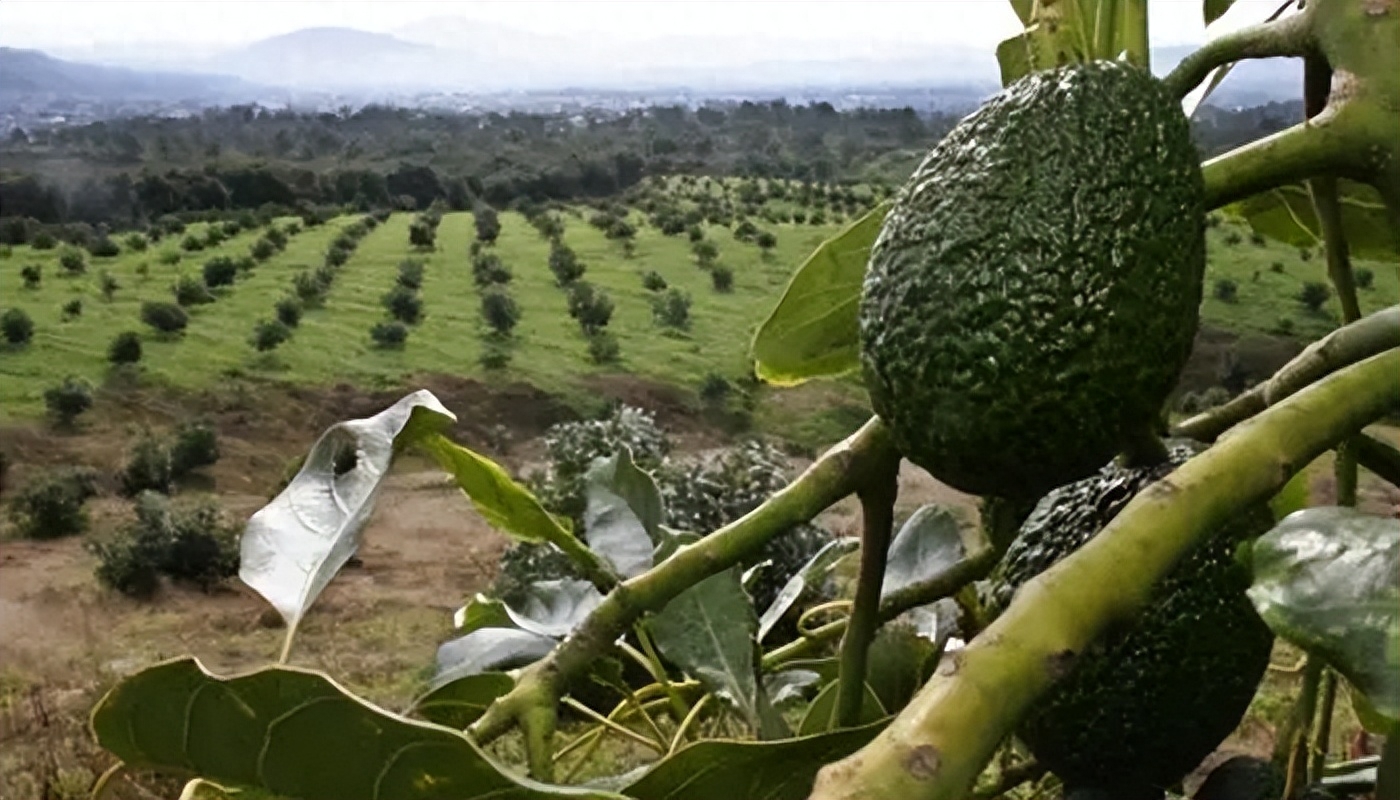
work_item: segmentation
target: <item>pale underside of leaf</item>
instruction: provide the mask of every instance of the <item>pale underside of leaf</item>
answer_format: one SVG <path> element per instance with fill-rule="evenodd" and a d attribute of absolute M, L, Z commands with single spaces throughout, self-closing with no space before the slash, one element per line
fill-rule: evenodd
<path fill-rule="evenodd" d="M 798 601 L 807 588 L 823 581 L 840 559 L 858 549 L 860 540 L 856 537 L 842 537 L 826 544 L 815 554 L 787 581 L 769 606 L 760 617 L 757 638 L 760 643 L 789 609 Z"/>
<path fill-rule="evenodd" d="M 532 632 L 510 628 L 482 628 L 440 645 L 436 655 L 437 671 L 431 685 L 432 691 L 462 677 L 488 671 L 497 671 L 523 666 L 538 660 L 549 654 L 557 644 L 553 638 Z"/>
<path fill-rule="evenodd" d="M 933 505 L 926 505 L 918 509 L 904 524 L 891 542 L 881 593 L 882 598 L 932 576 L 960 561 L 967 553 L 961 521 L 947 509 Z"/>

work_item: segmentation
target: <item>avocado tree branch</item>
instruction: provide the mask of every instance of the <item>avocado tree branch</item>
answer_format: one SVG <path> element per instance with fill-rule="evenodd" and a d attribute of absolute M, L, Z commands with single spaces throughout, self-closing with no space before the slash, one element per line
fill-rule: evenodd
<path fill-rule="evenodd" d="M 1295 392 L 1341 368 L 1400 345 L 1400 304 L 1383 309 L 1338 329 L 1310 345 L 1266 381 L 1243 393 L 1226 404 L 1185 420 L 1172 428 L 1172 435 L 1210 443 L 1227 430 Z"/>
<path fill-rule="evenodd" d="M 1305 122 L 1239 147 L 1205 162 L 1202 167 L 1206 190 L 1206 207 L 1213 210 L 1280 186 L 1302 182 L 1316 176 L 1332 173 L 1354 173 L 1359 155 L 1354 151 L 1355 137 L 1331 115 L 1324 115 L 1315 121 Z"/>
<path fill-rule="evenodd" d="M 1114 622 L 1133 618 L 1147 603 L 1156 584 L 1213 531 L 1244 507 L 1269 499 L 1291 476 L 1341 439 L 1359 430 L 1400 399 L 1400 348 L 1339 371 L 1265 411 L 1137 495 L 1098 536 L 1023 586 L 1007 610 L 963 649 L 942 660 L 933 677 L 882 733 L 863 749 L 819 771 L 812 800 L 894 797 L 910 800 L 952 800 L 965 797 L 999 745 L 1036 701 L 1067 673 L 1074 660 Z"/>
<path fill-rule="evenodd" d="M 868 483 L 858 493 L 862 508 L 863 522 L 859 575 L 851 614 L 841 643 L 836 704 L 837 727 L 853 727 L 858 724 L 865 691 L 865 678 L 869 646 L 879 626 L 880 595 L 885 572 L 893 524 L 894 505 L 898 490 L 899 457 L 895 454 L 885 463 L 877 466 Z"/>
<path fill-rule="evenodd" d="M 653 569 L 619 584 L 554 652 L 523 670 L 513 690 L 495 701 L 469 731 L 482 745 L 497 738 L 518 722 L 528 723 L 534 707 L 555 704 L 570 680 L 584 671 L 645 613 L 658 611 L 689 587 L 740 562 L 781 532 L 809 520 L 834 503 L 863 487 L 870 474 L 897 456 L 885 425 L 874 417 L 848 439 L 830 449 L 793 482 L 752 511 L 692 545 L 686 546 Z"/>
<path fill-rule="evenodd" d="M 1214 38 L 1184 58 L 1163 80 L 1168 92 L 1178 100 L 1183 99 L 1203 82 L 1214 69 L 1242 60 L 1284 57 L 1303 57 L 1313 50 L 1313 39 L 1310 27 L 1310 15 L 1306 12 L 1254 25 Z"/>
<path fill-rule="evenodd" d="M 1353 439 L 1359 464 L 1393 485 L 1400 488 L 1400 451 L 1393 447 L 1370 436 L 1362 434 Z"/>

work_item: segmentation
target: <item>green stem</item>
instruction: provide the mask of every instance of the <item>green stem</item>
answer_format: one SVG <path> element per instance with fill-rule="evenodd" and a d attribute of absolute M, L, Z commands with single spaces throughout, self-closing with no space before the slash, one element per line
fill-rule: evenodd
<path fill-rule="evenodd" d="M 1007 610 L 963 649 L 944 660 L 936 674 L 873 741 L 852 755 L 821 769 L 811 800 L 896 797 L 906 800 L 952 800 L 965 797 L 997 748 L 1028 710 L 1066 672 L 1065 666 L 1117 621 L 1130 619 L 1145 607 L 1157 583 L 1189 552 L 1241 509 L 1268 499 L 1297 472 L 1338 441 L 1358 430 L 1400 400 L 1400 352 L 1379 355 L 1334 374 L 1252 419 L 1226 438 L 1138 494 L 1105 529 L 1084 546 L 1023 586 Z"/>
<path fill-rule="evenodd" d="M 1214 69 L 1242 60 L 1282 57 L 1301 57 L 1307 55 L 1313 47 L 1309 16 L 1305 13 L 1255 25 L 1214 38 L 1185 58 L 1163 79 L 1167 91 L 1180 101 L 1204 81 Z"/>
<path fill-rule="evenodd" d="M 1312 721 L 1315 717 L 1318 691 L 1325 664 L 1319 659 L 1308 655 L 1304 666 L 1302 684 L 1292 712 L 1284 727 L 1284 735 L 1279 738 L 1275 748 L 1275 762 L 1286 769 L 1286 787 L 1282 796 L 1286 798 L 1297 797 L 1307 782 L 1308 750 L 1308 738 Z"/>
<path fill-rule="evenodd" d="M 869 483 L 858 492 L 863 514 L 863 526 L 859 575 L 852 609 L 839 654 L 840 671 L 837 689 L 836 713 L 837 727 L 855 727 L 859 721 L 864 692 L 868 649 L 879 626 L 880 595 L 885 572 L 893 524 L 893 511 L 898 489 L 899 456 L 893 456 L 876 472 L 872 473 Z"/>
<path fill-rule="evenodd" d="M 1172 429 L 1172 435 L 1210 443 L 1227 430 L 1261 412 L 1269 406 L 1341 368 L 1400 345 L 1400 305 L 1384 309 L 1336 330 L 1310 345 L 1269 379 L 1224 405 L 1184 421 Z"/>
<path fill-rule="evenodd" d="M 1122 41 L 1129 61 L 1146 70 L 1150 69 L 1149 25 L 1147 0 L 1127 0 L 1120 11 L 1119 28 L 1122 32 Z M 1109 3 L 1101 3 L 1100 5 L 1118 5 Z"/>
<path fill-rule="evenodd" d="M 554 652 L 523 670 L 514 690 L 497 699 L 471 728 L 472 736 L 482 745 L 505 733 L 535 706 L 554 703 L 569 680 L 582 672 L 642 615 L 659 610 L 692 585 L 733 566 L 754 553 L 775 536 L 812 518 L 862 485 L 869 471 L 884 463 L 895 453 L 887 428 L 878 418 L 873 418 L 847 440 L 830 449 L 794 481 L 751 512 L 680 551 L 653 569 L 619 584 Z"/>
<path fill-rule="evenodd" d="M 634 625 L 633 628 L 650 664 L 648 668 L 654 678 L 663 688 L 669 700 L 673 717 L 678 722 L 689 714 L 690 709 L 673 685 L 666 673 L 664 664 L 643 625 Z"/>
<path fill-rule="evenodd" d="M 1323 673 L 1319 695 L 1320 699 L 1318 711 L 1312 734 L 1310 758 L 1307 771 L 1309 785 L 1321 779 L 1330 748 L 1331 726 L 1334 712 L 1337 689 L 1336 674 L 1332 669 L 1326 669 Z"/>
<path fill-rule="evenodd" d="M 548 703 L 538 703 L 531 706 L 522 714 L 520 721 L 524 732 L 528 772 L 531 778 L 539 781 L 552 782 L 554 773 L 553 740 L 557 724 L 557 711 L 553 697 Z"/>
<path fill-rule="evenodd" d="M 1206 187 L 1206 207 L 1212 210 L 1286 184 L 1299 183 L 1318 175 L 1351 171 L 1360 155 L 1352 151 L 1354 143 L 1343 125 L 1338 125 L 1330 115 L 1313 122 L 1300 124 L 1242 146 L 1205 162 L 1202 171 Z"/>
<path fill-rule="evenodd" d="M 1353 437 L 1352 441 L 1359 464 L 1393 485 L 1400 488 L 1400 450 L 1365 434 Z"/>

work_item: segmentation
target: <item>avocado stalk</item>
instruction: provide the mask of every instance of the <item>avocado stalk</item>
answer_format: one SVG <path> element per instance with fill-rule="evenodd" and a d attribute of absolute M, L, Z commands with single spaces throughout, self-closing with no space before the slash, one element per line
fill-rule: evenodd
<path fill-rule="evenodd" d="M 566 686 L 612 648 L 615 641 L 646 613 L 659 611 L 676 596 L 705 579 L 732 567 L 762 548 L 773 537 L 811 519 L 836 502 L 860 489 L 872 474 L 897 457 L 885 425 L 875 417 L 847 439 L 829 449 L 799 477 L 754 510 L 680 551 L 653 569 L 618 584 L 563 643 L 544 658 L 523 669 L 513 690 L 495 701 L 468 731 L 480 745 L 495 740 L 519 723 L 525 730 L 527 745 L 537 751 L 529 754 L 529 768 L 534 778 L 549 774 L 550 717 Z"/>
<path fill-rule="evenodd" d="M 893 526 L 893 511 L 898 489 L 899 456 L 891 456 L 886 463 L 876 465 L 867 482 L 857 493 L 862 508 L 863 524 L 859 573 L 852 610 L 841 644 L 839 656 L 840 668 L 836 700 L 837 727 L 853 727 L 858 724 L 865 691 L 865 679 L 869 646 L 880 625 L 879 612 L 880 598 Z"/>
<path fill-rule="evenodd" d="M 1242 509 L 1267 500 L 1297 472 L 1338 441 L 1364 427 L 1400 399 L 1400 349 L 1379 355 L 1337 372 L 1251 419 L 1230 436 L 1139 494 L 1089 543 L 1022 586 L 1005 612 L 962 650 L 944 659 L 929 682 L 878 737 L 853 755 L 822 768 L 810 797 L 814 800 L 896 797 L 912 800 L 950 800 L 965 797 L 997 748 L 1029 709 L 1066 671 L 1067 666 L 1117 620 L 1132 619 L 1150 599 L 1153 587 L 1189 552 Z"/>

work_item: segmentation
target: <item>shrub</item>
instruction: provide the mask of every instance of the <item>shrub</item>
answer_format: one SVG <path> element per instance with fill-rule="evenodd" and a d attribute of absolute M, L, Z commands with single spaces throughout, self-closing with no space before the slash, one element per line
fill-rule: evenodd
<path fill-rule="evenodd" d="M 51 539 L 82 533 L 90 522 L 84 504 L 97 493 L 97 475 L 94 470 L 84 467 L 63 467 L 33 477 L 16 492 L 9 503 L 8 514 L 21 536 L 34 539 Z"/>
<path fill-rule="evenodd" d="M 1309 311 L 1315 313 L 1319 312 L 1324 304 L 1331 298 L 1330 288 L 1324 283 L 1310 281 L 1305 283 L 1297 295 L 1298 301 Z"/>
<path fill-rule="evenodd" d="M 294 328 L 298 326 L 303 312 L 303 307 L 300 301 L 294 297 L 284 297 L 275 304 L 276 319 L 289 328 Z"/>
<path fill-rule="evenodd" d="M 223 243 L 227 238 L 227 236 L 222 228 L 216 225 L 210 225 L 206 230 L 204 238 L 205 247 L 214 247 Z"/>
<path fill-rule="evenodd" d="M 509 335 L 520 319 L 521 311 L 514 298 L 505 290 L 499 287 L 491 287 L 482 292 L 482 318 L 492 330 L 502 335 Z"/>
<path fill-rule="evenodd" d="M 494 243 L 498 238 L 501 228 L 497 212 L 489 206 L 479 205 L 474 210 L 474 218 L 477 240 L 489 244 Z"/>
<path fill-rule="evenodd" d="M 1280 335 L 1289 336 L 1293 334 L 1295 330 L 1295 323 L 1290 317 L 1282 317 L 1275 323 L 1275 332 Z"/>
<path fill-rule="evenodd" d="M 586 282 L 580 281 L 571 287 L 568 298 L 569 313 L 579 324 L 585 334 L 590 334 L 606 327 L 614 310 L 614 304 L 606 293 Z"/>
<path fill-rule="evenodd" d="M 0 333 L 9 345 L 24 345 L 31 341 L 34 333 L 34 324 L 30 316 L 24 310 L 17 308 L 12 308 L 5 311 L 0 317 Z"/>
<path fill-rule="evenodd" d="M 215 464 L 221 456 L 217 432 L 209 423 L 201 421 L 181 422 L 174 430 L 172 443 L 170 447 L 170 467 L 173 478 L 178 479 L 195 470 Z"/>
<path fill-rule="evenodd" d="M 396 285 L 381 298 L 381 303 L 395 319 L 409 325 L 417 324 L 423 318 L 422 301 L 415 291 L 401 285 Z"/>
<path fill-rule="evenodd" d="M 1300 260 L 1306 262 L 1311 260 L 1313 256 L 1313 252 L 1310 248 L 1304 247 L 1300 247 L 1298 253 Z"/>
<path fill-rule="evenodd" d="M 692 251 L 696 258 L 698 265 L 703 268 L 707 267 L 717 259 L 719 252 L 717 247 L 714 242 L 707 240 L 703 240 L 692 244 Z"/>
<path fill-rule="evenodd" d="M 76 276 L 86 273 L 86 261 L 81 251 L 74 249 L 69 249 L 62 253 L 59 260 L 61 268 L 70 276 Z"/>
<path fill-rule="evenodd" d="M 479 359 L 480 366 L 488 370 L 500 370 L 506 368 L 511 360 L 511 350 L 505 343 L 492 339 L 486 341 Z"/>
<path fill-rule="evenodd" d="M 195 252 L 202 251 L 205 246 L 205 242 L 193 234 L 188 234 L 182 240 L 180 244 L 181 249 L 190 252 Z"/>
<path fill-rule="evenodd" d="M 142 303 L 141 316 L 142 321 L 151 327 L 162 333 L 171 334 L 184 330 L 188 324 L 188 314 L 183 307 L 174 303 L 147 301 Z"/>
<path fill-rule="evenodd" d="M 617 339 L 611 332 L 604 330 L 599 330 L 588 336 L 588 351 L 590 360 L 596 364 L 605 364 L 617 362 L 620 357 L 620 345 Z"/>
<path fill-rule="evenodd" d="M 248 342 L 259 352 L 271 351 L 291 337 L 291 329 L 277 318 L 270 320 L 261 320 L 255 325 L 254 330 Z"/>
<path fill-rule="evenodd" d="M 119 245 L 108 236 L 104 235 L 97 238 L 88 244 L 87 249 L 92 256 L 102 258 L 110 258 L 118 256 L 121 253 Z"/>
<path fill-rule="evenodd" d="M 754 243 L 763 250 L 766 254 L 776 246 L 777 242 L 776 236 L 772 232 L 766 231 L 761 231 L 754 238 Z"/>
<path fill-rule="evenodd" d="M 306 307 L 316 307 L 322 304 L 329 289 L 328 273 L 316 272 L 304 270 L 293 276 L 293 289 L 296 296 Z"/>
<path fill-rule="evenodd" d="M 245 255 L 240 257 L 234 261 L 236 272 L 245 274 L 250 273 L 256 268 L 257 262 L 252 256 Z"/>
<path fill-rule="evenodd" d="M 734 276 L 732 269 L 726 266 L 716 266 L 711 271 L 712 284 L 715 291 L 725 293 L 732 291 L 733 286 Z"/>
<path fill-rule="evenodd" d="M 148 239 L 140 233 L 131 233 L 125 238 L 124 243 L 126 248 L 134 252 L 145 252 L 149 245 Z"/>
<path fill-rule="evenodd" d="M 72 298 L 64 303 L 61 308 L 61 319 L 64 321 L 70 321 L 76 319 L 82 315 L 83 307 L 83 301 L 79 298 Z"/>
<path fill-rule="evenodd" d="M 71 427 L 78 416 L 90 409 L 93 404 L 92 386 L 86 381 L 70 375 L 60 384 L 44 391 L 45 406 L 60 427 Z"/>
<path fill-rule="evenodd" d="M 25 288 L 33 290 L 40 287 L 42 279 L 42 269 L 40 265 L 30 264 L 21 268 L 20 272 Z"/>
<path fill-rule="evenodd" d="M 286 230 L 270 225 L 267 230 L 259 241 L 265 241 L 279 251 L 285 248 L 289 240 L 289 235 L 296 233 L 299 229 L 296 223 L 292 223 Z"/>
<path fill-rule="evenodd" d="M 420 260 L 414 259 L 407 259 L 399 263 L 396 281 L 399 286 L 412 290 L 417 290 L 421 288 L 426 264 Z"/>
<path fill-rule="evenodd" d="M 422 220 L 415 220 L 410 226 L 409 233 L 410 245 L 415 248 L 429 250 L 435 247 L 435 229 Z"/>
<path fill-rule="evenodd" d="M 1271 262 L 1270 269 L 1272 273 L 1279 274 L 1283 274 L 1285 271 L 1285 267 L 1283 263 L 1279 261 Z"/>
<path fill-rule="evenodd" d="M 1238 286 L 1234 280 L 1227 278 L 1220 278 L 1215 281 L 1213 291 L 1214 297 L 1219 300 L 1226 303 L 1233 303 L 1237 302 Z"/>
<path fill-rule="evenodd" d="M 664 277 L 657 272 L 653 270 L 647 272 L 643 277 L 643 287 L 649 291 L 662 291 L 666 289 L 668 285 Z"/>
<path fill-rule="evenodd" d="M 549 259 L 549 268 L 556 278 L 557 284 L 561 287 L 567 287 L 582 277 L 585 271 L 584 267 L 573 250 L 566 245 L 556 241 L 552 243 Z"/>
<path fill-rule="evenodd" d="M 182 254 L 177 251 L 164 251 L 159 255 L 158 260 L 162 265 L 169 266 L 173 266 L 179 263 L 182 259 Z"/>
<path fill-rule="evenodd" d="M 1260 247 L 1264 247 L 1267 243 L 1267 238 L 1262 234 L 1256 231 L 1250 233 L 1250 240 L 1253 245 Z"/>
<path fill-rule="evenodd" d="M 207 591 L 237 573 L 239 564 L 239 528 L 228 522 L 218 504 L 208 499 L 185 503 L 176 503 L 158 493 L 148 492 L 137 497 L 135 505 L 136 519 L 112 536 L 88 542 L 88 548 L 97 558 L 96 577 L 103 585 L 130 596 L 147 599 L 158 589 L 160 576 L 191 584 Z"/>
<path fill-rule="evenodd" d="M 1237 246 L 1244 240 L 1239 231 L 1231 230 L 1225 234 L 1223 241 L 1228 246 Z"/>
<path fill-rule="evenodd" d="M 33 249 L 38 250 L 50 250 L 57 246 L 57 240 L 52 234 L 47 231 L 40 231 L 32 237 L 30 244 Z"/>
<path fill-rule="evenodd" d="M 1366 290 L 1372 289 L 1374 285 L 1374 272 L 1368 268 L 1359 268 L 1355 270 L 1354 276 L 1355 284 L 1359 289 Z"/>
<path fill-rule="evenodd" d="M 699 390 L 699 394 L 702 400 L 707 406 L 721 406 L 727 399 L 732 389 L 730 382 L 723 376 L 714 372 L 710 372 L 704 377 Z"/>
<path fill-rule="evenodd" d="M 182 275 L 171 285 L 171 291 L 179 305 L 185 307 L 213 303 L 215 298 L 202 278 L 191 275 Z"/>
<path fill-rule="evenodd" d="M 121 467 L 117 475 L 118 491 L 123 497 L 134 497 L 146 491 L 169 493 L 174 476 L 170 451 L 164 442 L 147 430 L 139 435 L 128 447 Z"/>
<path fill-rule="evenodd" d="M 139 335 L 135 332 L 127 331 L 118 334 L 111 340 L 108 350 L 108 362 L 114 365 L 134 364 L 141 360 L 143 353 L 142 345 Z"/>
<path fill-rule="evenodd" d="M 501 260 L 495 253 L 481 253 L 473 258 L 473 280 L 477 286 L 483 288 L 493 285 L 502 285 L 510 283 L 513 278 L 511 270 Z"/>
<path fill-rule="evenodd" d="M 654 415 L 640 408 L 621 405 L 605 418 L 561 423 L 552 426 L 545 432 L 546 468 L 529 476 L 527 481 L 546 507 L 555 512 L 572 518 L 580 524 L 585 505 L 585 474 L 594 459 L 613 456 L 624 445 L 630 450 L 634 463 L 644 470 L 652 471 L 659 468 L 672 449 L 672 441 L 655 422 Z"/>
<path fill-rule="evenodd" d="M 342 247 L 332 246 L 326 253 L 324 257 L 324 263 L 328 266 L 333 268 L 342 266 L 349 261 L 351 250 Z"/>
<path fill-rule="evenodd" d="M 408 333 L 408 329 L 403 323 L 396 321 L 383 321 L 375 324 L 370 331 L 371 338 L 377 346 L 388 349 L 402 347 L 406 340 Z"/>
<path fill-rule="evenodd" d="M 689 294 L 677 288 L 671 288 L 653 299 L 653 318 L 660 325 L 674 329 L 683 330 L 689 327 L 691 298 Z"/>
<path fill-rule="evenodd" d="M 99 289 L 104 299 L 109 302 L 113 300 L 116 292 L 120 288 L 120 284 L 110 272 L 103 270 L 99 275 Z"/>

